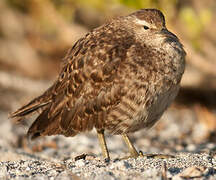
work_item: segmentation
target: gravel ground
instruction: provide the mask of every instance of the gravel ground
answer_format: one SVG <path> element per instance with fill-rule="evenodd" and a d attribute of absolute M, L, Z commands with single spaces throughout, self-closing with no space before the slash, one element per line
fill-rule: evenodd
<path fill-rule="evenodd" d="M 14 110 L 29 99 L 37 94 L 36 90 L 27 92 L 0 90 L 4 95 L 1 100 L 0 109 L 0 179 L 36 179 L 40 180 L 53 179 L 72 179 L 76 180 L 85 179 L 111 179 L 115 180 L 134 179 L 173 179 L 177 180 L 184 179 L 216 179 L 216 144 L 215 136 L 210 135 L 210 131 L 213 126 L 202 119 L 204 117 L 210 121 L 210 116 L 207 112 L 198 118 L 197 112 L 202 113 L 199 106 L 189 108 L 175 104 L 165 113 L 158 124 L 150 130 L 142 130 L 130 136 L 137 149 L 149 155 L 145 157 L 122 159 L 129 155 L 126 147 L 120 136 L 112 136 L 107 134 L 106 138 L 111 158 L 111 162 L 105 162 L 102 157 L 100 148 L 98 144 L 97 136 L 95 131 L 84 134 L 80 134 L 72 138 L 67 138 L 60 136 L 45 137 L 32 141 L 28 140 L 25 136 L 28 126 L 34 118 L 26 120 L 22 125 L 15 125 L 8 117 L 9 111 Z M 158 154 L 173 155 L 168 158 L 163 156 L 152 156 L 148 154 Z"/>
<path fill-rule="evenodd" d="M 194 178 L 206 178 L 211 179 L 216 178 L 216 170 L 213 168 L 216 164 L 215 160 L 209 154 L 203 153 L 199 154 L 191 153 L 176 153 L 175 158 L 165 159 L 142 158 L 122 160 L 115 159 L 108 163 L 105 162 L 99 158 L 92 158 L 82 159 L 75 161 L 74 158 L 62 160 L 29 154 L 23 151 L 9 151 L 2 148 L 1 153 L 4 157 L 9 156 L 15 158 L 13 161 L 2 161 L 0 164 L 0 178 L 10 179 L 14 178 L 19 179 L 30 179 L 28 178 L 37 179 L 85 179 L 162 179 L 171 178 L 175 179 Z"/>
<path fill-rule="evenodd" d="M 127 150 L 120 136 L 113 136 L 107 135 L 107 141 L 111 157 L 111 162 L 105 162 L 102 157 L 98 143 L 96 133 L 93 131 L 87 134 L 81 134 L 71 138 L 66 138 L 62 136 L 45 137 L 34 141 L 30 141 L 24 137 L 24 133 L 28 130 L 26 126 L 11 125 L 11 121 L 7 119 L 7 115 L 3 113 L 1 124 L 0 141 L 0 179 L 93 179 L 172 179 L 216 179 L 216 158 L 215 154 L 216 144 L 212 143 L 203 143 L 193 144 L 193 138 L 196 138 L 196 128 L 200 130 L 199 137 L 203 130 L 199 124 L 195 124 L 192 119 L 187 119 L 190 116 L 190 111 L 183 109 L 184 113 L 171 108 L 163 117 L 160 123 L 154 128 L 147 132 L 144 130 L 134 134 L 132 138 L 137 148 L 145 153 L 160 154 L 168 154 L 173 156 L 168 157 L 146 156 L 135 159 L 131 158 L 127 159 L 121 159 L 128 155 Z M 194 133 L 181 139 L 182 134 L 187 134 L 190 130 L 189 126 L 193 125 Z M 180 122 L 181 117 L 186 119 L 185 122 Z"/>

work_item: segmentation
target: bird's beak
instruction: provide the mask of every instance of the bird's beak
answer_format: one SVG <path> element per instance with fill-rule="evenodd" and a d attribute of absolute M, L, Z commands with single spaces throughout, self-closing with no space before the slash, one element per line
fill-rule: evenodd
<path fill-rule="evenodd" d="M 174 40 L 178 40 L 177 36 L 171 32 L 169 31 L 165 28 L 163 28 L 160 32 L 160 34 L 164 35 L 169 39 L 170 38 Z"/>

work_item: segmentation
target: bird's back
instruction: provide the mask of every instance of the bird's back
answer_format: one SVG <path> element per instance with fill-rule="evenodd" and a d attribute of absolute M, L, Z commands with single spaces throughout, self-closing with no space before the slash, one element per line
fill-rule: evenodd
<path fill-rule="evenodd" d="M 58 78 L 54 83 L 45 93 L 33 100 L 28 104 L 19 109 L 10 116 L 15 117 L 22 117 L 42 108 L 42 112 L 29 129 L 28 133 L 33 138 L 44 135 L 62 134 L 66 136 L 75 136 L 78 132 L 90 130 L 94 127 L 99 129 L 104 127 L 106 112 L 112 107 L 118 104 L 125 92 L 123 92 L 124 80 L 120 79 L 118 75 L 123 61 L 125 61 L 127 51 L 133 42 L 133 36 L 129 34 L 125 31 L 109 24 L 107 24 L 89 33 L 83 38 L 79 39 L 69 51 L 64 59 L 62 70 Z"/>

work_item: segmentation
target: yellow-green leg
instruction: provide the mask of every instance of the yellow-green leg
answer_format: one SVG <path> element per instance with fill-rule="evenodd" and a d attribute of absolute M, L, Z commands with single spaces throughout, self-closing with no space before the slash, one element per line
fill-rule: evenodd
<path fill-rule="evenodd" d="M 130 156 L 122 159 L 132 158 L 130 157 L 135 158 L 136 158 L 140 156 L 140 157 L 144 157 L 158 159 L 165 159 L 172 158 L 175 156 L 163 154 L 146 154 L 144 155 L 141 150 L 139 153 L 138 153 L 130 140 L 127 134 L 122 134 L 122 136 L 129 150 L 130 154 Z"/>
<path fill-rule="evenodd" d="M 97 133 L 99 141 L 100 146 L 102 150 L 103 157 L 104 157 L 106 161 L 109 161 L 110 159 L 108 150 L 104 135 L 104 130 L 99 130 L 101 131 L 97 131 Z"/>
<path fill-rule="evenodd" d="M 123 134 L 122 136 L 129 150 L 131 156 L 129 157 L 134 157 L 135 158 L 139 156 L 140 155 L 136 150 L 132 143 L 127 134 Z"/>

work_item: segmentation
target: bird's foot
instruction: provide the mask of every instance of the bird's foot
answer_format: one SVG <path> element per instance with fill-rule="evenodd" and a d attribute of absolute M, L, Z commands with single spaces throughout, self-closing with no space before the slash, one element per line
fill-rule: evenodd
<path fill-rule="evenodd" d="M 142 151 L 139 151 L 139 153 L 136 151 L 134 151 L 130 153 L 130 156 L 125 156 L 127 157 L 120 158 L 120 160 L 124 160 L 132 158 L 136 158 L 135 159 L 139 157 L 143 157 L 143 155 Z"/>
<path fill-rule="evenodd" d="M 164 154 L 143 154 L 142 150 L 141 152 L 140 150 L 139 153 L 131 153 L 131 155 L 129 156 L 124 157 L 119 160 L 125 160 L 131 158 L 140 158 L 138 157 L 144 158 L 151 159 L 149 158 L 156 159 L 164 159 L 175 158 L 175 157 L 174 155 Z"/>

